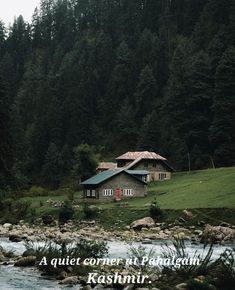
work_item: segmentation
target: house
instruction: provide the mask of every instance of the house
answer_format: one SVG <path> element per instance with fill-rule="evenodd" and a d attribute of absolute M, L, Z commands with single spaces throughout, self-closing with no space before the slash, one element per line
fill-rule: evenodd
<path fill-rule="evenodd" d="M 100 162 L 97 168 L 96 167 L 96 172 L 97 174 L 106 170 L 115 169 L 117 168 L 117 164 L 113 162 Z"/>
<path fill-rule="evenodd" d="M 167 159 L 158 154 L 154 152 L 144 151 L 139 151 L 135 152 L 128 152 L 116 158 L 117 162 L 117 167 L 120 168 L 124 168 L 127 170 L 146 170 L 150 172 L 150 180 L 148 181 L 164 180 L 172 178 L 171 177 L 171 173 L 176 170 L 174 170 L 174 169 L 167 160 Z"/>
<path fill-rule="evenodd" d="M 138 170 L 126 170 L 122 168 L 117 169 L 113 169 L 104 171 L 86 180 L 81 183 L 84 187 L 83 198 L 98 199 L 114 199 L 119 200 L 131 197 L 141 196 L 145 196 L 147 193 L 147 183 L 149 172 Z"/>

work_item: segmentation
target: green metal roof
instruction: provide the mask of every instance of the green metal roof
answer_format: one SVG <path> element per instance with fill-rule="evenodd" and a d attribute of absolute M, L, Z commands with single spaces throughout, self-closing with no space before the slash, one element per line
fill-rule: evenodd
<path fill-rule="evenodd" d="M 83 185 L 89 185 L 93 184 L 94 185 L 99 184 L 104 181 L 116 175 L 122 171 L 124 170 L 122 169 L 114 169 L 112 170 L 107 170 L 100 173 L 86 180 L 81 183 Z"/>
<path fill-rule="evenodd" d="M 149 171 L 143 170 L 124 170 L 128 173 L 134 175 L 148 175 L 149 173 Z"/>
<path fill-rule="evenodd" d="M 102 172 L 86 180 L 81 183 L 83 185 L 97 185 L 122 172 L 124 172 L 135 178 L 134 174 L 135 175 L 144 175 L 149 174 L 149 172 L 145 170 L 126 170 L 123 168 L 119 168 L 121 169 L 117 169 L 107 170 Z M 143 182 L 141 183 L 145 183 L 146 182 L 139 180 L 141 179 L 136 178 L 137 180 Z"/>

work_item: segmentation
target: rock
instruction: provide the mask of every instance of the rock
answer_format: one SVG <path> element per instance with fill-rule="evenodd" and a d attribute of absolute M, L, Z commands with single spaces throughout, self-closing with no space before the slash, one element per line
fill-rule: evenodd
<path fill-rule="evenodd" d="M 192 219 L 194 216 L 192 212 L 188 210 L 184 209 L 186 210 L 183 210 L 184 217 L 188 219 Z"/>
<path fill-rule="evenodd" d="M 14 228 L 13 227 L 11 223 L 4 223 L 3 226 L 3 228 L 10 229 Z"/>
<path fill-rule="evenodd" d="M 123 290 L 133 290 L 134 286 L 133 284 L 130 284 L 126 286 Z"/>
<path fill-rule="evenodd" d="M 187 221 L 182 217 L 180 217 L 179 220 L 179 222 L 184 223 Z"/>
<path fill-rule="evenodd" d="M 58 276 L 55 278 L 58 280 L 65 280 L 63 279 L 67 278 L 67 272 L 65 271 L 61 271 L 63 272 L 60 272 Z"/>
<path fill-rule="evenodd" d="M 180 290 L 187 290 L 188 288 L 187 289 L 187 284 L 185 283 L 181 283 L 177 285 L 176 284 L 175 289 Z"/>
<path fill-rule="evenodd" d="M 79 288 L 82 290 L 92 290 L 92 287 L 90 285 L 86 285 L 81 288 L 83 289 Z"/>
<path fill-rule="evenodd" d="M 34 266 L 36 262 L 36 256 L 29 256 L 27 257 L 23 257 L 16 261 L 14 265 L 15 266 L 19 267 Z"/>
<path fill-rule="evenodd" d="M 6 260 L 6 259 L 3 253 L 0 251 L 0 262 L 5 262 Z"/>
<path fill-rule="evenodd" d="M 94 290 L 103 290 L 104 288 L 105 287 L 101 284 L 97 284 L 93 289 Z"/>
<path fill-rule="evenodd" d="M 194 234 L 200 236 L 202 235 L 202 231 L 200 230 L 196 230 L 195 229 Z"/>
<path fill-rule="evenodd" d="M 71 276 L 69 277 L 68 277 L 64 279 L 60 282 L 59 283 L 59 284 L 66 285 L 74 285 L 78 284 L 79 281 L 77 276 Z"/>
<path fill-rule="evenodd" d="M 207 224 L 202 234 L 200 243 L 213 243 L 225 241 L 232 240 L 235 238 L 235 230 L 231 228 L 227 227 L 217 226 L 212 226 L 208 224 Z"/>
<path fill-rule="evenodd" d="M 43 224 L 46 225 L 51 225 L 54 221 L 54 220 L 53 216 L 49 215 L 43 215 L 42 218 Z"/>
<path fill-rule="evenodd" d="M 22 241 L 22 237 L 21 239 L 18 234 L 9 234 L 9 240 L 12 242 L 21 242 Z"/>
<path fill-rule="evenodd" d="M 33 249 L 29 249 L 29 250 L 24 251 L 22 255 L 23 257 L 27 257 L 35 255 L 34 254 L 34 250 Z"/>
<path fill-rule="evenodd" d="M 148 228 L 154 227 L 155 224 L 154 220 L 150 217 L 144 217 L 146 218 L 139 219 L 133 222 L 132 223 L 130 226 L 132 229 L 138 230 L 141 230 L 143 227 Z"/>
<path fill-rule="evenodd" d="M 223 222 L 219 225 L 225 227 L 231 227 L 231 225 L 229 223 Z"/>

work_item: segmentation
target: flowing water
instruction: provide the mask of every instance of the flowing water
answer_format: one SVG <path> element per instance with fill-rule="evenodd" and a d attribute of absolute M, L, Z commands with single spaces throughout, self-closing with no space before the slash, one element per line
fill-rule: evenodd
<path fill-rule="evenodd" d="M 20 268 L 12 266 L 0 266 L 0 290 L 45 290 L 52 289 L 56 290 L 65 289 L 79 289 L 79 286 L 67 287 L 63 285 L 59 285 L 58 281 L 47 279 L 41 276 L 39 271 L 35 268 Z M 130 249 L 130 245 L 124 242 L 116 241 L 108 241 L 109 252 L 108 256 L 115 258 L 126 258 Z M 25 247 L 23 242 L 15 243 L 11 242 L 6 238 L 0 238 L 0 246 L 9 252 L 9 250 L 14 251 L 15 254 L 21 254 L 25 251 Z M 162 247 L 165 242 L 157 241 L 152 244 L 145 244 L 143 245 L 147 252 L 151 250 L 157 254 L 161 254 Z M 199 253 L 205 253 L 205 251 L 203 252 L 203 245 L 193 245 L 189 242 L 186 242 L 186 249 L 190 256 L 193 256 L 196 250 Z M 235 245 L 230 244 L 228 245 L 215 245 L 212 257 L 212 259 L 217 259 L 222 252 L 227 248 L 231 248 Z M 141 243 L 134 242 L 131 246 L 138 247 Z M 172 247 L 172 243 L 169 241 L 167 241 L 168 246 Z"/>

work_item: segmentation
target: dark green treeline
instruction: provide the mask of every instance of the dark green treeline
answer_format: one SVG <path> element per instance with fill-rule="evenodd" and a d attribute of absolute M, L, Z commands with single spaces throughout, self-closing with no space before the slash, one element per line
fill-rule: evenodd
<path fill-rule="evenodd" d="M 51 170 L 58 181 L 61 176 L 68 174 L 73 166 L 74 148 L 80 144 L 89 144 L 105 158 L 131 150 L 153 150 L 165 156 L 180 170 L 187 169 L 189 155 L 192 169 L 235 165 L 235 0 L 78 0 L 42 0 L 40 7 L 36 9 L 29 24 L 20 16 L 16 19 L 11 27 L 7 28 L 0 22 L 0 186 L 19 186 L 26 183 L 43 181 Z"/>

